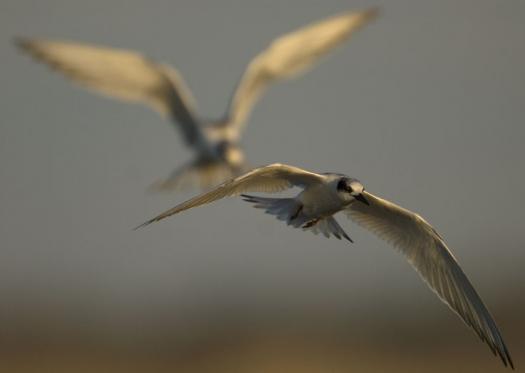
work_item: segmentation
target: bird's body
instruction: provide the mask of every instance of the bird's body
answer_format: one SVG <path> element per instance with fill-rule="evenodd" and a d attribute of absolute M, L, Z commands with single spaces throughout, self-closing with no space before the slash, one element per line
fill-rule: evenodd
<path fill-rule="evenodd" d="M 17 39 L 18 46 L 84 87 L 113 98 L 145 104 L 170 119 L 181 133 L 183 139 L 196 153 L 194 160 L 174 171 L 171 176 L 155 185 L 156 189 L 167 190 L 196 185 L 202 188 L 208 188 L 243 172 L 248 168 L 244 154 L 239 143 L 243 129 L 255 103 L 273 82 L 294 77 L 310 69 L 324 56 L 348 39 L 352 33 L 375 17 L 377 10 L 371 9 L 360 12 L 345 12 L 283 35 L 272 41 L 268 47 L 252 59 L 238 83 L 225 114 L 219 120 L 204 120 L 197 112 L 192 95 L 181 75 L 175 68 L 149 60 L 137 52 L 63 41 Z"/>
<path fill-rule="evenodd" d="M 342 207 L 346 206 L 349 202 L 342 199 L 341 196 L 337 192 L 337 181 L 340 177 L 335 174 L 324 174 L 323 179 L 319 184 L 313 185 L 305 189 L 297 195 L 296 199 L 303 207 L 302 212 L 312 218 L 312 219 L 330 216 L 340 211 Z"/>
<path fill-rule="evenodd" d="M 352 241 L 334 218 L 335 213 L 343 212 L 353 221 L 390 243 L 393 247 L 400 251 L 428 285 L 444 302 L 462 318 L 506 365 L 513 367 L 511 357 L 495 322 L 481 299 L 445 243 L 441 235 L 425 220 L 419 215 L 366 191 L 359 181 L 344 175 L 331 173 L 319 174 L 282 164 L 274 164 L 258 168 L 218 186 L 208 192 L 195 197 L 172 208 L 139 226 L 144 226 L 189 209 L 230 196 L 242 195 L 245 200 L 273 215 L 293 227 L 323 234 L 327 237 L 334 236 L 339 239 L 343 238 Z M 247 195 L 246 192 L 261 192 L 276 193 L 292 187 L 297 187 L 303 189 L 293 198 L 271 198 Z"/>

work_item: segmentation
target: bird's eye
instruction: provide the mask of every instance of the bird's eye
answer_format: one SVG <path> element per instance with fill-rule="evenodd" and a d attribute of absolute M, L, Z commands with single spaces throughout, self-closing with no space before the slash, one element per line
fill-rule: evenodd
<path fill-rule="evenodd" d="M 347 193 L 351 194 L 355 193 L 355 190 L 353 189 L 351 184 L 352 184 L 351 180 L 346 178 L 341 178 L 338 183 L 337 185 L 337 189 L 338 191 Z"/>
<path fill-rule="evenodd" d="M 346 179 L 341 179 L 338 183 L 337 188 L 339 191 L 343 191 L 349 193 L 353 193 L 354 191 L 351 186 L 349 181 Z"/>

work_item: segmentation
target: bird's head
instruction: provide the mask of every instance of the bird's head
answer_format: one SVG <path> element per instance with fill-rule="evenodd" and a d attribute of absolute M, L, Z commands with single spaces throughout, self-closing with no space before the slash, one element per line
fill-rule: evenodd
<path fill-rule="evenodd" d="M 349 202 L 356 200 L 369 206 L 368 200 L 363 195 L 364 190 L 364 186 L 358 180 L 346 177 L 341 177 L 337 183 L 337 193 L 344 201 Z"/>

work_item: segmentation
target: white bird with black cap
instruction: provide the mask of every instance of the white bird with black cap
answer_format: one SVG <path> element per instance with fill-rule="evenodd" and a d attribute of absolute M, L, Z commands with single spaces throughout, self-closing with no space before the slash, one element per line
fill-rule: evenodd
<path fill-rule="evenodd" d="M 340 239 L 343 238 L 352 241 L 334 218 L 335 213 L 343 212 L 353 221 L 385 240 L 400 251 L 438 297 L 462 318 L 505 364 L 513 368 L 513 363 L 509 352 L 494 320 L 486 307 L 441 236 L 427 221 L 417 214 L 366 191 L 362 183 L 357 180 L 341 174 L 333 173 L 315 173 L 284 164 L 272 164 L 254 170 L 224 183 L 210 191 L 186 201 L 143 223 L 138 228 L 144 226 L 189 209 L 216 201 L 225 197 L 241 195 L 247 201 L 284 221 L 289 225 Z M 244 194 L 250 192 L 276 193 L 296 186 L 302 190 L 293 198 L 270 198 Z"/>

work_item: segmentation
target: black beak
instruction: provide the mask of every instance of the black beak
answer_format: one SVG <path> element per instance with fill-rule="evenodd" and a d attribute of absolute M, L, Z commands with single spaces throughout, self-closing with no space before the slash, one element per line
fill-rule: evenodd
<path fill-rule="evenodd" d="M 370 204 L 366 198 L 361 194 L 358 195 L 353 197 L 357 200 L 369 206 Z"/>

